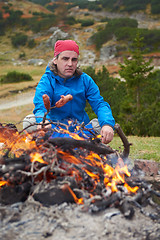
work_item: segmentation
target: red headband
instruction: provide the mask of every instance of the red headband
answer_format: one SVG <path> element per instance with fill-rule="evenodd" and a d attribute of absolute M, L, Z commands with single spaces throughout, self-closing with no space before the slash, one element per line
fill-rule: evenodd
<path fill-rule="evenodd" d="M 54 50 L 54 57 L 55 57 L 60 53 L 67 50 L 76 52 L 79 56 L 79 47 L 75 41 L 71 40 L 59 40 L 55 43 Z"/>

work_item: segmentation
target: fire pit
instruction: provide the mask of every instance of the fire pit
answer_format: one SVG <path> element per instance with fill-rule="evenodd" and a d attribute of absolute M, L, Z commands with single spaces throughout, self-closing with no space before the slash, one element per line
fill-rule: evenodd
<path fill-rule="evenodd" d="M 124 151 L 120 152 L 102 144 L 99 137 L 90 129 L 86 129 L 83 124 L 79 125 L 74 122 L 69 122 L 67 126 L 58 122 L 57 128 L 48 130 L 44 129 L 35 131 L 29 134 L 24 131 L 19 133 L 13 124 L 0 126 L 1 157 L 0 162 L 0 200 L 1 226 L 0 237 L 3 239 L 9 239 L 12 234 L 12 239 L 60 239 L 107 239 L 129 239 L 159 239 L 160 235 L 160 231 L 159 184 L 155 184 L 155 178 L 145 179 L 145 175 L 136 175 L 140 173 L 134 166 L 129 171 L 125 161 L 128 160 L 130 145 L 118 123 L 115 128 L 124 145 Z M 74 127 L 74 132 L 69 130 Z"/>

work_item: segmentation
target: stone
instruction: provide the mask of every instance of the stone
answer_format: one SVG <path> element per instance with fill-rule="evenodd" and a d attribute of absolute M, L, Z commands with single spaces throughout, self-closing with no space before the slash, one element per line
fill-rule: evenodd
<path fill-rule="evenodd" d="M 159 167 L 158 163 L 152 160 L 136 159 L 134 162 L 135 168 L 140 170 L 143 171 L 146 176 L 156 176 L 158 174 L 159 168 Z"/>

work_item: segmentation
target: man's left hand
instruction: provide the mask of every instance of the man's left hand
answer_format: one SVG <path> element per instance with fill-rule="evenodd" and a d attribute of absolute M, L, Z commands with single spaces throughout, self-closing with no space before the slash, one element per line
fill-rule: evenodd
<path fill-rule="evenodd" d="M 112 127 L 108 125 L 104 125 L 101 130 L 101 137 L 102 143 L 106 144 L 112 141 L 114 135 L 114 131 Z"/>

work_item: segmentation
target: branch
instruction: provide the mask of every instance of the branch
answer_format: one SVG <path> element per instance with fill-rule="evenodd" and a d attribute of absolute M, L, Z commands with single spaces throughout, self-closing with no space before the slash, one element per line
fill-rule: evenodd
<path fill-rule="evenodd" d="M 130 149 L 130 145 L 131 145 L 133 144 L 129 143 L 127 138 L 121 128 L 119 124 L 117 122 L 114 127 L 115 127 L 115 129 L 122 141 L 124 146 L 124 148 L 123 152 L 121 156 L 122 160 L 123 158 L 127 158 L 129 155 Z"/>
<path fill-rule="evenodd" d="M 56 138 L 52 138 L 48 140 L 50 143 L 59 147 L 64 147 L 66 149 L 74 148 L 79 147 L 77 148 L 82 148 L 95 152 L 99 154 L 108 154 L 115 153 L 115 151 L 109 147 L 107 146 L 103 147 L 101 146 L 97 146 L 96 144 L 89 142 L 88 142 L 85 140 L 77 140 L 70 138 L 62 137 L 58 137 Z"/>

